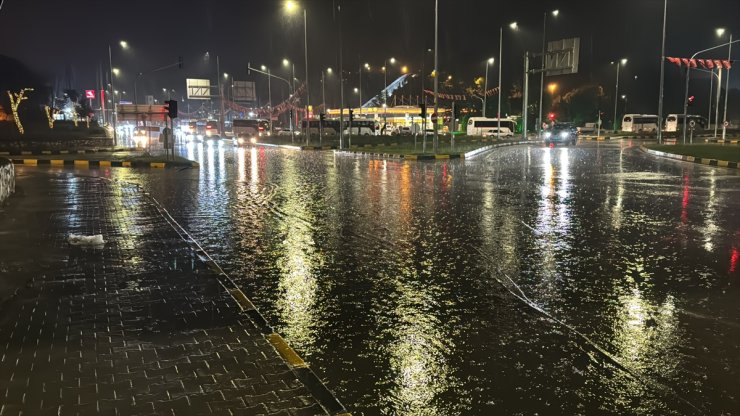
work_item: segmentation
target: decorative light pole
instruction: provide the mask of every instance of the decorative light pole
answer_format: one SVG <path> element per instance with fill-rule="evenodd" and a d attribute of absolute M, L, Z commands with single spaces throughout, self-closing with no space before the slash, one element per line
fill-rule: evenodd
<path fill-rule="evenodd" d="M 489 58 L 486 62 L 486 71 L 484 89 L 483 113 L 483 115 L 484 119 L 487 115 L 487 98 L 488 86 L 489 66 L 494 63 L 494 58 Z"/>

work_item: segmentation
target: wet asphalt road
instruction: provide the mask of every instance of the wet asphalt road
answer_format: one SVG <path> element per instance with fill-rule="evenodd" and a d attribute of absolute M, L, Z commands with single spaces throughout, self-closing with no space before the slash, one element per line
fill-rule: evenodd
<path fill-rule="evenodd" d="M 201 163 L 201 170 L 161 171 L 111 170 L 114 179 L 138 183 L 162 203 L 222 265 L 354 414 L 452 415 L 457 414 L 740 414 L 740 265 L 740 175 L 735 171 L 655 159 L 624 143 L 547 149 L 536 145 L 507 148 L 462 161 L 424 163 L 383 161 L 325 152 L 298 152 L 269 149 L 234 149 L 224 141 L 182 148 L 183 154 Z"/>

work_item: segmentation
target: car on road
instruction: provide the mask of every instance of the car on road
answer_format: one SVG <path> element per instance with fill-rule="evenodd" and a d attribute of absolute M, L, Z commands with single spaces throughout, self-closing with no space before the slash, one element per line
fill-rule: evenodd
<path fill-rule="evenodd" d="M 482 133 L 482 137 L 488 138 L 489 137 L 498 137 L 499 135 L 499 129 L 497 128 L 492 128 L 494 129 L 489 129 L 485 131 Z M 500 137 L 514 137 L 514 134 L 510 129 L 506 128 L 501 128 L 500 133 Z"/>
<path fill-rule="evenodd" d="M 577 128 L 571 123 L 555 123 L 551 128 L 544 132 L 544 142 L 546 145 L 555 144 L 566 144 L 576 145 L 578 134 Z"/>

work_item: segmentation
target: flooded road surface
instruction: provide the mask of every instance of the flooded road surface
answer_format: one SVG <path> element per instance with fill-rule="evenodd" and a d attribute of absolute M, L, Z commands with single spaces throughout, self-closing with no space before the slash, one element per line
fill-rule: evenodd
<path fill-rule="evenodd" d="M 422 163 L 385 161 L 332 153 L 240 148 L 217 142 L 188 146 L 182 153 L 201 163 L 201 170 L 134 171 L 113 169 L 113 178 L 139 183 L 165 206 L 219 262 L 353 413 L 369 415 L 576 414 L 739 414 L 740 405 L 740 174 L 734 171 L 650 158 L 629 144 L 547 148 L 537 146 L 505 148 L 464 161 Z"/>

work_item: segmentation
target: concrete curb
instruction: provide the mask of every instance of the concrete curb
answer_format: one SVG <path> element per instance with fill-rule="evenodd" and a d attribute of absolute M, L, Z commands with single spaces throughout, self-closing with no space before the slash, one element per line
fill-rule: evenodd
<path fill-rule="evenodd" d="M 497 148 L 506 147 L 517 145 L 536 144 L 540 142 L 532 141 L 519 141 L 521 142 L 504 143 L 496 144 L 488 146 L 465 153 L 465 158 L 471 158 L 487 151 L 492 150 Z"/>
<path fill-rule="evenodd" d="M 740 144 L 740 140 L 734 139 L 736 140 L 731 140 L 711 139 L 705 139 L 704 141 L 707 143 L 727 144 Z"/>
<path fill-rule="evenodd" d="M 76 160 L 54 159 L 12 159 L 12 163 L 16 165 L 35 166 L 73 167 L 79 169 L 106 168 L 152 168 L 156 169 L 175 168 L 199 168 L 199 164 L 196 162 L 183 163 L 185 162 L 151 162 L 131 161 L 109 160 Z"/>
<path fill-rule="evenodd" d="M 109 153 L 114 152 L 134 151 L 136 148 L 122 148 L 118 149 L 106 148 L 107 149 L 100 148 L 95 149 L 88 149 L 66 150 L 42 150 L 38 149 L 30 150 L 0 150 L 0 155 L 5 156 L 15 156 L 38 155 L 56 155 L 79 154 Z"/>
<path fill-rule="evenodd" d="M 352 416 L 343 405 L 326 386 L 294 349 L 289 345 L 281 335 L 275 332 L 264 317 L 245 294 L 203 248 L 170 214 L 155 198 L 148 194 L 146 196 L 153 202 L 155 206 L 180 236 L 189 243 L 192 249 L 205 264 L 215 275 L 221 285 L 231 296 L 243 312 L 260 330 L 267 340 L 275 349 L 279 355 L 299 380 L 303 383 L 320 405 L 328 414 L 338 416 Z"/>
<path fill-rule="evenodd" d="M 0 206 L 2 206 L 8 197 L 10 197 L 15 191 L 15 170 L 14 166 L 10 160 L 4 158 L 0 158 Z"/>
<path fill-rule="evenodd" d="M 721 167 L 733 169 L 740 169 L 740 163 L 713 159 L 695 157 L 657 151 L 649 149 L 643 146 L 639 146 L 641 150 L 653 156 L 672 159 L 677 161 L 690 162 L 710 166 Z"/>
<path fill-rule="evenodd" d="M 374 158 L 391 159 L 417 161 L 440 160 L 461 159 L 465 159 L 465 154 L 438 154 L 434 155 L 428 154 L 417 155 L 413 154 L 396 154 L 380 153 L 357 151 L 339 150 L 335 150 L 335 153 L 340 154 L 354 155 L 376 157 Z"/>

